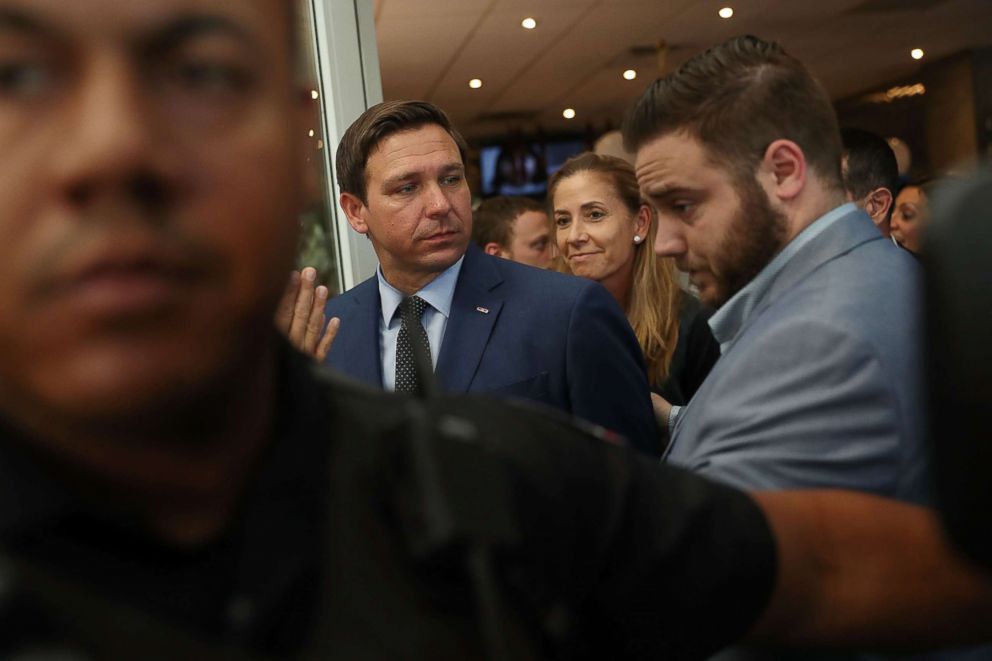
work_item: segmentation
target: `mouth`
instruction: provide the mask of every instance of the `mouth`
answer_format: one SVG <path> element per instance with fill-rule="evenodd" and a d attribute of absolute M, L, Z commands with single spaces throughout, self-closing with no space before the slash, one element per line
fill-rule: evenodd
<path fill-rule="evenodd" d="M 429 235 L 422 240 L 428 242 L 445 242 L 453 238 L 459 234 L 459 232 L 452 230 L 443 230 Z"/>
<path fill-rule="evenodd" d="M 709 280 L 708 275 L 705 271 L 692 269 L 686 271 L 690 283 L 698 289 L 703 289 Z"/>
<path fill-rule="evenodd" d="M 105 250 L 82 259 L 54 279 L 51 284 L 51 294 L 69 303 L 87 316 L 106 317 L 124 316 L 157 310 L 181 301 L 189 295 L 189 289 L 199 281 L 205 270 L 197 266 L 196 261 L 157 247 L 119 247 Z"/>
<path fill-rule="evenodd" d="M 568 256 L 569 261 L 579 261 L 577 262 L 585 261 L 599 254 L 599 252 L 592 251 L 594 252 L 573 253 Z"/>

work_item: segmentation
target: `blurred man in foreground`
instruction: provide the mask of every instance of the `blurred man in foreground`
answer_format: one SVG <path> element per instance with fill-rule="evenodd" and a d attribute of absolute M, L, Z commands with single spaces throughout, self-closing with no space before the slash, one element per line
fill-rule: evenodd
<path fill-rule="evenodd" d="M 270 323 L 293 254 L 303 130 L 299 91 L 293 87 L 292 12 L 283 0 L 147 0 L 143 3 L 0 0 L 0 180 L 0 432 L 0 571 L 4 588 L 0 657 L 115 659 L 396 658 L 697 657 L 752 629 L 758 639 L 796 642 L 915 644 L 979 636 L 992 611 L 989 583 L 952 557 L 927 511 L 864 496 L 827 493 L 771 494 L 752 497 L 646 461 L 546 417 L 477 399 L 419 400 L 361 388 L 313 373 L 304 357 L 287 350 Z"/>

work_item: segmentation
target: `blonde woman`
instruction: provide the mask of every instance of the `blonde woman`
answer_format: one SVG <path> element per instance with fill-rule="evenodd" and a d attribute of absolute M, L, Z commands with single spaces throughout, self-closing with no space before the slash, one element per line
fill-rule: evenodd
<path fill-rule="evenodd" d="M 609 156 L 586 153 L 568 160 L 550 181 L 548 195 L 558 254 L 556 269 L 600 282 L 616 299 L 624 310 L 644 353 L 652 389 L 673 404 L 680 405 L 688 402 L 719 356 L 719 349 L 706 322 L 708 314 L 695 298 L 679 289 L 673 260 L 656 257 L 653 248 L 657 224 L 649 206 L 641 201 L 634 171 L 626 161 Z"/>

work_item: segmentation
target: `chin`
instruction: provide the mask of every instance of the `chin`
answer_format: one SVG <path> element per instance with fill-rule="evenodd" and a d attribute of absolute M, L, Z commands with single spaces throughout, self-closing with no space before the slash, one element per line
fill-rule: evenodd
<path fill-rule="evenodd" d="M 697 296 L 700 302 L 714 310 L 722 306 L 729 298 L 722 290 L 712 285 L 703 287 L 699 287 Z"/>
<path fill-rule="evenodd" d="M 449 268 L 462 257 L 465 253 L 467 246 L 458 247 L 453 246 L 447 249 L 435 252 L 429 256 L 429 266 L 432 271 L 439 273 Z"/>
<path fill-rule="evenodd" d="M 575 263 L 569 262 L 569 268 L 574 275 L 600 282 L 607 277 L 600 270 L 591 265 L 583 263 Z"/>
<path fill-rule="evenodd" d="M 54 417 L 99 425 L 151 425 L 201 409 L 217 389 L 233 358 L 231 348 L 220 341 L 182 335 L 127 342 L 121 339 L 68 348 L 66 352 L 56 352 L 51 361 L 44 361 L 36 366 L 33 382 L 29 384 L 31 396 L 41 411 L 49 410 Z"/>

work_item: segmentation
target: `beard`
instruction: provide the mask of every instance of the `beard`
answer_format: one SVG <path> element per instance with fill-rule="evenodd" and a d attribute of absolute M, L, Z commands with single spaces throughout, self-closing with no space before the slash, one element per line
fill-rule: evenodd
<path fill-rule="evenodd" d="M 715 288 L 711 305 L 719 308 L 756 277 L 760 272 L 784 246 L 787 233 L 787 221 L 783 214 L 772 207 L 765 191 L 753 178 L 743 178 L 735 187 L 740 203 L 730 226 L 713 259 Z"/>

